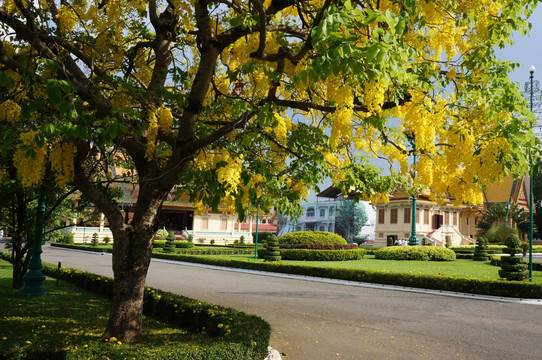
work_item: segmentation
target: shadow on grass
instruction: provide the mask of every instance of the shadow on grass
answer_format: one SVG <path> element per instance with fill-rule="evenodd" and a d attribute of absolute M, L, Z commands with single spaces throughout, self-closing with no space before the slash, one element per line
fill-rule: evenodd
<path fill-rule="evenodd" d="M 237 344 L 233 344 L 224 338 L 215 339 L 209 338 L 204 334 L 194 334 L 147 317 L 143 318 L 143 339 L 126 345 L 117 341 L 103 342 L 101 336 L 107 322 L 110 304 L 110 299 L 82 290 L 71 284 L 53 279 L 47 278 L 44 285 L 49 294 L 37 296 L 18 296 L 18 289 L 11 289 L 11 264 L 0 260 L 0 359 L 37 359 L 42 360 L 55 359 L 141 359 L 145 358 L 154 359 L 233 359 L 241 353 L 246 352 L 244 359 L 252 359 L 254 354 Z"/>

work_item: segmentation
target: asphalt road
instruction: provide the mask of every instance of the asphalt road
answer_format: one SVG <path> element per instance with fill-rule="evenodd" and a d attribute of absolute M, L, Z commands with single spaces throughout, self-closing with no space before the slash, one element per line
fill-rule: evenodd
<path fill-rule="evenodd" d="M 542 305 L 506 303 L 391 290 L 385 290 L 281 278 L 152 261 L 146 285 L 186 296 L 238 309 L 261 316 L 271 324 L 273 330 L 270 345 L 286 355 L 284 360 L 371 359 L 542 359 Z M 60 260 L 65 267 L 75 267 L 108 276 L 112 276 L 110 255 L 98 255 L 44 247 L 43 261 L 56 264 Z"/>

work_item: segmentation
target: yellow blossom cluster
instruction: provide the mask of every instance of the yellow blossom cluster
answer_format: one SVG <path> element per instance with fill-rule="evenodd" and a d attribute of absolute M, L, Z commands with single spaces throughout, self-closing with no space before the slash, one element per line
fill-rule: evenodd
<path fill-rule="evenodd" d="M 0 121 L 7 121 L 11 123 L 15 123 L 19 118 L 21 111 L 21 109 L 19 105 L 15 102 L 11 100 L 7 100 L 0 104 Z"/>
<path fill-rule="evenodd" d="M 21 144 L 17 148 L 15 152 L 13 161 L 17 170 L 18 176 L 22 182 L 22 186 L 28 188 L 40 184 L 46 172 L 47 150 L 45 145 L 39 147 L 35 142 L 35 136 L 38 131 L 28 131 L 30 132 L 25 132 L 20 135 Z M 27 151 L 24 147 L 31 147 L 31 152 Z"/>
<path fill-rule="evenodd" d="M 156 151 L 156 141 L 158 133 L 159 126 L 158 125 L 158 120 L 156 116 L 154 111 L 149 111 L 148 118 L 149 126 L 147 132 L 147 141 L 146 148 L 145 157 L 149 162 L 153 158 Z"/>
<path fill-rule="evenodd" d="M 77 14 L 73 11 L 72 7 L 70 7 L 62 4 L 56 16 L 58 23 L 59 29 L 62 34 L 67 34 L 73 30 L 78 20 Z"/>
<path fill-rule="evenodd" d="M 159 130 L 163 133 L 166 134 L 170 133 L 173 125 L 173 117 L 172 113 L 170 109 L 164 105 L 161 105 L 157 110 L 157 114 Z"/>
<path fill-rule="evenodd" d="M 230 157 L 229 153 L 223 152 L 221 160 L 227 162 L 226 165 L 218 168 L 217 171 L 218 182 L 225 186 L 229 189 L 228 192 L 235 192 L 240 183 L 240 176 L 242 168 L 242 160 L 238 157 L 234 158 Z"/>
<path fill-rule="evenodd" d="M 74 157 L 75 149 L 72 144 L 63 142 L 58 144 L 54 146 L 50 153 L 49 158 L 51 165 L 52 170 L 55 171 L 55 176 L 56 182 L 59 187 L 63 187 L 72 182 L 74 177 Z"/>

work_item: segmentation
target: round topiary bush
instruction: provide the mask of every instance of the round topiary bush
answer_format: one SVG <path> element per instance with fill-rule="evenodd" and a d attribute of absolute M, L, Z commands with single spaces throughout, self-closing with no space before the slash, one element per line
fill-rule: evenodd
<path fill-rule="evenodd" d="M 288 233 L 280 237 L 278 240 L 280 244 L 340 244 L 347 244 L 346 240 L 337 234 L 321 231 L 300 231 Z"/>
<path fill-rule="evenodd" d="M 385 260 L 407 260 L 430 261 L 451 261 L 456 259 L 456 255 L 454 251 L 446 248 L 436 247 L 412 246 L 395 246 L 391 247 L 386 247 L 375 251 L 375 258 Z"/>

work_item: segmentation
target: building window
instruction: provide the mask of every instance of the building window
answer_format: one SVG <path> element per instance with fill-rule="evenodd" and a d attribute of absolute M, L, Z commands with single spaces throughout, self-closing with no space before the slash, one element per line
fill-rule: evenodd
<path fill-rule="evenodd" d="M 421 211 L 418 207 L 416 210 L 416 223 L 420 223 L 421 219 L 420 218 L 421 215 L 420 214 Z"/>
<path fill-rule="evenodd" d="M 404 208 L 404 223 L 410 223 L 411 221 L 411 208 Z"/>
<path fill-rule="evenodd" d="M 384 233 L 379 233 L 379 237 L 382 238 L 384 237 Z"/>
<path fill-rule="evenodd" d="M 384 224 L 385 222 L 385 209 L 379 209 L 378 219 L 378 223 L 380 224 Z"/>
<path fill-rule="evenodd" d="M 201 220 L 201 230 L 208 230 L 209 226 L 209 217 L 202 217 Z"/>
<path fill-rule="evenodd" d="M 221 230 L 223 231 L 227 231 L 228 229 L 228 218 L 226 217 L 222 217 L 221 220 Z"/>
<path fill-rule="evenodd" d="M 320 209 L 320 217 L 325 217 L 325 209 Z"/>
<path fill-rule="evenodd" d="M 330 217 L 334 216 L 334 207 L 330 207 L 329 211 L 329 215 Z"/>
<path fill-rule="evenodd" d="M 393 224 L 397 224 L 398 222 L 398 209 L 396 208 L 392 208 L 390 212 L 390 223 Z"/>
<path fill-rule="evenodd" d="M 306 216 L 309 218 L 311 218 L 315 216 L 315 209 L 313 208 L 308 208 L 307 211 Z"/>
<path fill-rule="evenodd" d="M 429 224 L 429 209 L 424 209 L 424 224 Z"/>
<path fill-rule="evenodd" d="M 467 216 L 466 220 L 466 224 L 469 225 L 469 219 Z"/>
<path fill-rule="evenodd" d="M 444 216 L 444 223 L 445 225 L 449 225 L 450 223 L 450 213 L 449 211 L 445 211 Z"/>
<path fill-rule="evenodd" d="M 458 215 L 455 211 L 453 214 L 453 225 L 456 226 L 458 225 Z"/>
<path fill-rule="evenodd" d="M 325 231 L 325 226 L 323 225 L 321 225 L 319 230 L 321 231 Z"/>

